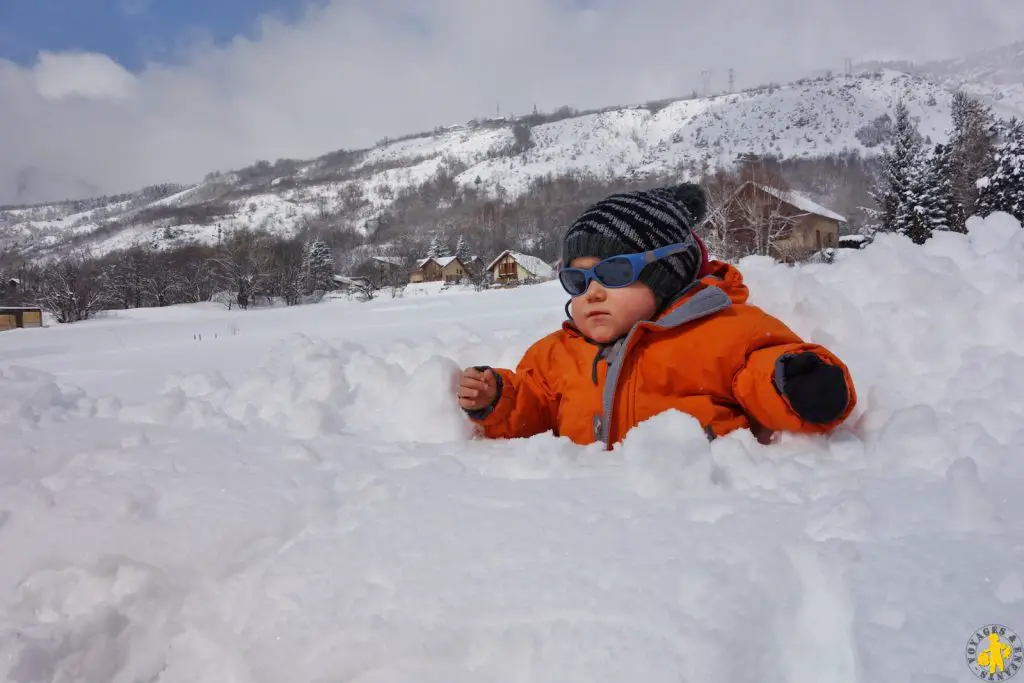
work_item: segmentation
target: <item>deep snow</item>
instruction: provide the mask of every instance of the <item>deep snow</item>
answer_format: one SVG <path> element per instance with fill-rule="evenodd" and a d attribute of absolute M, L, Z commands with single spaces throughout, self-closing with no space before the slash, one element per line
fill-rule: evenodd
<path fill-rule="evenodd" d="M 485 293 L 463 292 L 241 312 L 205 305 L 119 312 L 94 322 L 0 334 L 0 675 L 1 680 L 124 683 L 578 681 L 817 683 L 970 681 L 964 650 L 975 628 L 999 622 L 1024 634 L 1024 346 L 1024 230 L 1005 215 L 970 221 L 971 235 L 939 235 L 922 248 L 885 234 L 863 251 L 843 250 L 837 263 L 788 268 L 754 257 L 741 263 L 756 303 L 846 358 L 858 384 L 861 403 L 848 424 L 828 438 L 787 436 L 768 448 L 741 433 L 708 444 L 697 424 L 682 414 L 664 414 L 643 425 L 611 454 L 544 435 L 521 441 L 473 442 L 454 400 L 453 374 L 461 365 L 514 364 L 529 343 L 561 321 L 564 298 L 556 283 Z"/>

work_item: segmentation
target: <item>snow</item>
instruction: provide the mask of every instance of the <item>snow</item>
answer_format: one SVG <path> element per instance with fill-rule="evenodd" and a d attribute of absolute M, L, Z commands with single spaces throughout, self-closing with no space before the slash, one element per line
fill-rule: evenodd
<path fill-rule="evenodd" d="M 841 223 L 846 223 L 846 218 L 822 206 L 799 192 L 792 190 L 781 190 L 777 188 L 757 183 L 757 187 L 779 200 L 787 203 L 801 211 L 832 219 Z"/>
<path fill-rule="evenodd" d="M 887 69 L 876 74 L 818 79 L 706 98 L 678 100 L 654 111 L 642 106 L 625 106 L 536 125 L 530 130 L 534 146 L 520 155 L 507 151 L 514 140 L 511 121 L 502 122 L 504 127 L 462 125 L 386 143 L 367 151 L 352 170 L 351 179 L 285 190 L 271 186 L 259 191 L 239 188 L 243 198 L 232 201 L 229 214 L 207 225 L 184 224 L 166 233 L 161 224 L 133 221 L 134 210 L 109 215 L 128 228 L 102 231 L 88 244 L 96 255 L 142 243 L 175 244 L 190 239 L 216 244 L 219 227 L 225 232 L 245 227 L 264 228 L 276 234 L 294 235 L 305 219 L 325 211 L 348 211 L 343 197 L 351 190 L 368 204 L 346 217 L 360 230 L 382 214 L 402 192 L 420 187 L 443 170 L 460 171 L 454 180 L 463 186 L 496 193 L 500 185 L 510 200 L 524 193 L 537 178 L 574 172 L 597 178 L 624 178 L 652 172 L 674 174 L 682 179 L 697 172 L 705 162 L 709 168 L 731 165 L 741 154 L 752 153 L 787 158 L 812 158 L 856 151 L 868 157 L 882 152 L 882 146 L 866 146 L 857 132 L 885 114 L 891 115 L 898 100 L 903 98 L 922 133 L 936 143 L 948 139 L 951 92 L 924 79 Z M 101 226 L 89 213 L 64 216 L 65 209 L 47 205 L 31 210 L 0 211 L 0 231 L 27 239 L 49 239 L 54 245 L 72 233 L 87 234 Z M 228 175 L 158 201 L 149 208 L 186 205 L 224 192 L 219 186 L 233 177 Z M 298 180 L 316 164 L 312 161 L 295 173 Z"/>
<path fill-rule="evenodd" d="M 505 250 L 491 262 L 485 270 L 490 271 L 501 259 L 507 255 L 511 255 L 516 262 L 531 275 L 542 280 L 551 279 L 555 277 L 555 272 L 553 268 L 541 258 L 512 250 Z"/>
<path fill-rule="evenodd" d="M 95 321 L 0 334 L 0 545 L 0 680 L 153 683 L 603 681 L 756 681 L 760 683 L 845 683 L 892 680 L 967 681 L 963 650 L 975 630 L 994 621 L 1023 632 L 1024 386 L 1024 230 L 1004 213 L 969 221 L 969 235 L 939 234 L 922 247 L 885 233 L 835 263 L 788 267 L 755 256 L 740 263 L 757 304 L 783 318 L 801 335 L 828 344 L 849 363 L 862 401 L 849 422 L 829 437 L 785 436 L 769 447 L 740 432 L 710 443 L 690 417 L 668 412 L 641 425 L 612 453 L 544 435 L 517 441 L 473 441 L 453 397 L 456 369 L 473 364 L 513 365 L 531 342 L 562 320 L 564 297 L 556 282 L 508 290 L 448 293 L 242 312 L 209 304 L 117 312 Z"/>

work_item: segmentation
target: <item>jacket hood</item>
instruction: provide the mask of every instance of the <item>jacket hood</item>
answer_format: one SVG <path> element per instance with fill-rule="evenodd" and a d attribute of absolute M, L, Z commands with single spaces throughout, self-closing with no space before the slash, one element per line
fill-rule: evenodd
<path fill-rule="evenodd" d="M 718 261 L 710 261 L 706 273 L 700 280 L 703 285 L 717 287 L 725 292 L 729 297 L 733 304 L 743 304 L 747 302 L 749 295 L 749 290 L 740 271 L 729 263 Z"/>

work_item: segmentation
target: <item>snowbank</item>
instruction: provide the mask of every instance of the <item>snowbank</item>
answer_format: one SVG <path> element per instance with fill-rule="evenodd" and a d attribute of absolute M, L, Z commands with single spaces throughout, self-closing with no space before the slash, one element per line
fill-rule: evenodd
<path fill-rule="evenodd" d="M 1024 230 L 1005 214 L 969 222 L 969 235 L 940 235 L 922 248 L 885 234 L 835 263 L 790 268 L 752 257 L 741 264 L 757 304 L 787 320 L 797 332 L 832 346 L 851 366 L 862 402 L 846 426 L 828 438 L 786 435 L 770 448 L 741 433 L 708 444 L 694 419 L 673 412 L 641 425 L 611 454 L 544 435 L 520 441 L 475 441 L 455 402 L 452 381 L 459 367 L 475 363 L 514 364 L 530 342 L 559 323 L 564 296 L 550 284 L 469 295 L 250 312 L 175 313 L 167 322 L 129 318 L 0 337 L 0 545 L 6 552 L 0 567 L 0 672 L 2 680 L 125 683 L 500 681 L 739 681 L 817 683 L 892 680 L 967 680 L 963 651 L 974 630 L 994 621 L 1024 633 L 1024 497 L 1024 349 Z"/>

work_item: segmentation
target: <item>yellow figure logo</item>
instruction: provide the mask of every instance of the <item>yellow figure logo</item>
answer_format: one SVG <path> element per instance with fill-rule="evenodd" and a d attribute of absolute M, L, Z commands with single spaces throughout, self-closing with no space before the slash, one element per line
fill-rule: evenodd
<path fill-rule="evenodd" d="M 982 627 L 974 633 L 968 643 L 966 651 L 968 665 L 978 678 L 989 681 L 1006 681 L 1013 677 L 1024 665 L 1024 646 L 1016 633 L 1002 625 L 994 624 Z"/>

